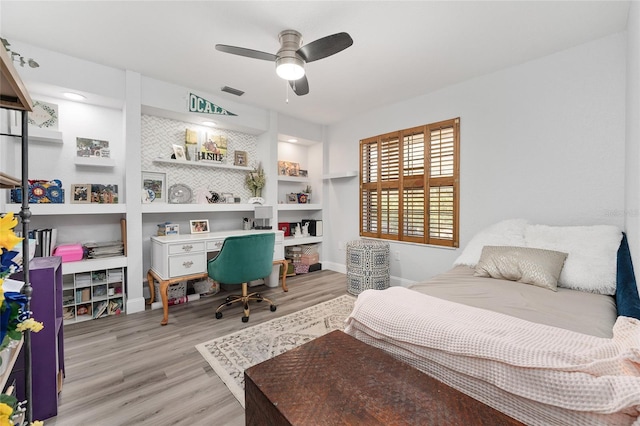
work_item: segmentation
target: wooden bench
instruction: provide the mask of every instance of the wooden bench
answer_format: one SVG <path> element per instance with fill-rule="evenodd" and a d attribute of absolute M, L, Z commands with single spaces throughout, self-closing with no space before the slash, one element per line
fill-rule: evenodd
<path fill-rule="evenodd" d="M 463 425 L 482 424 L 495 426 L 504 425 L 523 425 L 514 419 L 436 380 L 403 362 L 397 360 L 381 350 L 368 345 L 340 331 L 335 331 L 250 368 L 245 371 L 245 413 L 246 425 L 263 425 L 268 424 L 287 425 L 342 424 L 391 425 Z"/>

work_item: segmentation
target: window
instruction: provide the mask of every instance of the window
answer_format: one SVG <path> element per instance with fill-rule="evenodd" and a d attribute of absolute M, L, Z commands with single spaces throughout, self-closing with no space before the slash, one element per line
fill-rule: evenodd
<path fill-rule="evenodd" d="M 366 139 L 360 141 L 360 236 L 453 247 L 458 247 L 459 163 L 459 118 L 395 132 Z"/>

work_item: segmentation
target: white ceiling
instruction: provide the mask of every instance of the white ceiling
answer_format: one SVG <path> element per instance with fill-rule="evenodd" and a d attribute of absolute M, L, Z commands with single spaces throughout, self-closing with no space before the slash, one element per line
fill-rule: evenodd
<path fill-rule="evenodd" d="M 430 92 L 446 86 L 560 51 L 625 29 L 629 6 L 627 1 L 346 1 L 16 1 L 0 0 L 0 34 L 9 41 L 16 40 L 121 69 L 133 70 L 150 77 L 219 95 L 213 102 L 224 105 L 223 99 L 232 99 L 317 123 L 330 124 L 372 109 Z M 276 76 L 274 63 L 217 52 L 213 46 L 218 43 L 275 53 L 279 47 L 277 34 L 286 28 L 302 32 L 305 44 L 336 32 L 348 32 L 354 40 L 353 46 L 338 54 L 306 65 L 310 94 L 300 97 L 289 92 L 289 103 L 285 102 L 287 84 Z M 225 85 L 245 91 L 242 97 L 238 98 L 219 91 Z"/>

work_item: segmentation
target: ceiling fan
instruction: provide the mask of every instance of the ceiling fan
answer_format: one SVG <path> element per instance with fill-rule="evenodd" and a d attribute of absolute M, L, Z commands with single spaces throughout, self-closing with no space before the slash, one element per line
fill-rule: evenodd
<path fill-rule="evenodd" d="M 352 45 L 354 40 L 345 32 L 338 33 L 324 37 L 302 46 L 302 35 L 294 30 L 285 30 L 279 33 L 280 49 L 275 54 L 239 47 L 220 44 L 216 44 L 215 48 L 219 51 L 247 57 L 275 62 L 278 76 L 288 81 L 295 94 L 301 96 L 309 93 L 308 81 L 305 75 L 305 64 L 336 54 Z"/>

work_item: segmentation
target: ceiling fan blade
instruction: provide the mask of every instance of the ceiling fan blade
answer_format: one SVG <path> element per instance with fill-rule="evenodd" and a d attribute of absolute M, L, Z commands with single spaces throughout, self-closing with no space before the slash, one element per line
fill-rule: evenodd
<path fill-rule="evenodd" d="M 296 95 L 301 96 L 305 95 L 309 93 L 309 88 L 308 81 L 306 75 L 301 78 L 297 80 L 293 80 L 289 81 L 289 83 L 292 89 Z"/>
<path fill-rule="evenodd" d="M 278 58 L 276 55 L 260 51 L 244 48 L 226 45 L 220 44 L 215 45 L 216 50 L 223 52 L 251 58 L 269 61 L 274 61 Z"/>
<path fill-rule="evenodd" d="M 342 32 L 321 38 L 301 47 L 297 52 L 305 62 L 312 62 L 335 54 L 349 47 L 353 44 L 353 40 L 348 33 Z"/>

